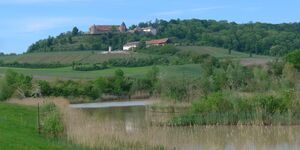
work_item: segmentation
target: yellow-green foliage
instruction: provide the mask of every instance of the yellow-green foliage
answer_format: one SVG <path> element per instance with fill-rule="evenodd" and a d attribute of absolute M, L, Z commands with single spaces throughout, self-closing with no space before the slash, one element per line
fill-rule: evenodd
<path fill-rule="evenodd" d="M 5 74 L 5 76 L 2 80 L 2 82 L 0 85 L 0 101 L 3 101 L 8 99 L 15 93 L 22 97 L 31 96 L 32 81 L 32 77 L 23 75 L 24 74 L 19 74 L 11 70 L 7 70 Z"/>

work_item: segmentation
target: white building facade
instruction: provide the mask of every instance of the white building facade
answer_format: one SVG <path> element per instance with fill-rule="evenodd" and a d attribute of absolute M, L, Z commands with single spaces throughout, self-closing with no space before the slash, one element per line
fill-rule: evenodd
<path fill-rule="evenodd" d="M 138 46 L 139 42 L 130 42 L 128 43 L 123 46 L 123 50 L 126 51 L 136 48 Z"/>
<path fill-rule="evenodd" d="M 146 33 L 151 33 L 152 35 L 156 35 L 157 33 L 157 29 L 156 29 L 152 27 L 145 27 L 147 28 L 142 28 L 142 31 Z"/>

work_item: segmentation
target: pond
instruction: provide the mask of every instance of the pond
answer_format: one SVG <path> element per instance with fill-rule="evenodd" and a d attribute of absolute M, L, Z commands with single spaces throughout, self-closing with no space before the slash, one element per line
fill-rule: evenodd
<path fill-rule="evenodd" d="M 83 144 L 87 144 L 93 146 L 100 144 L 112 147 L 121 141 L 125 142 L 140 143 L 145 143 L 145 145 L 155 146 L 159 145 L 170 149 L 199 150 L 239 150 L 243 149 L 252 150 L 296 150 L 300 149 L 300 126 L 225 126 L 205 126 L 183 127 L 169 127 L 153 125 L 152 121 L 153 117 L 170 115 L 171 116 L 174 114 L 162 114 L 146 111 L 145 106 L 124 106 L 120 107 L 113 107 L 81 109 L 72 109 L 77 111 L 79 118 L 69 126 L 69 136 L 71 139 Z M 84 118 L 80 123 L 80 116 Z"/>

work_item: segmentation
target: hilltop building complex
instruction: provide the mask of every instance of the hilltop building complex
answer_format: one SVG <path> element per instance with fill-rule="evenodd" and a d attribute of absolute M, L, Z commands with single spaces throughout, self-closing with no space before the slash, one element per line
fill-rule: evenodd
<path fill-rule="evenodd" d="M 97 34 L 109 32 L 116 32 L 125 33 L 127 29 L 127 28 L 124 22 L 120 25 L 92 25 L 89 29 L 89 33 L 92 34 Z"/>

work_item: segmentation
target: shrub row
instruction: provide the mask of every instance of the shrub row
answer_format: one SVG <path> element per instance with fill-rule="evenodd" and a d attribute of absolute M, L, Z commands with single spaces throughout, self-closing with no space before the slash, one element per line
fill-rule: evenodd
<path fill-rule="evenodd" d="M 27 63 L 14 62 L 10 63 L 5 63 L 2 61 L 0 61 L 0 67 L 8 67 L 23 68 L 34 68 L 32 69 L 37 68 L 56 68 L 70 66 L 66 64 L 61 64 L 60 62 L 45 64 L 47 63 L 33 63 L 35 64 Z"/>
<path fill-rule="evenodd" d="M 235 125 L 239 124 L 258 125 L 262 125 L 279 124 L 283 125 L 300 124 L 300 117 L 299 112 L 300 106 L 300 102 L 292 99 L 295 98 L 291 96 L 290 92 L 288 92 L 276 97 L 276 96 L 265 95 L 261 94 L 250 98 L 246 98 L 238 97 L 234 100 L 230 99 L 228 95 L 224 95 L 224 93 L 216 92 L 218 93 L 213 93 L 206 97 L 201 98 L 193 102 L 190 112 L 181 116 L 173 118 L 170 122 L 171 125 L 192 125 L 196 124 L 201 125 Z"/>

